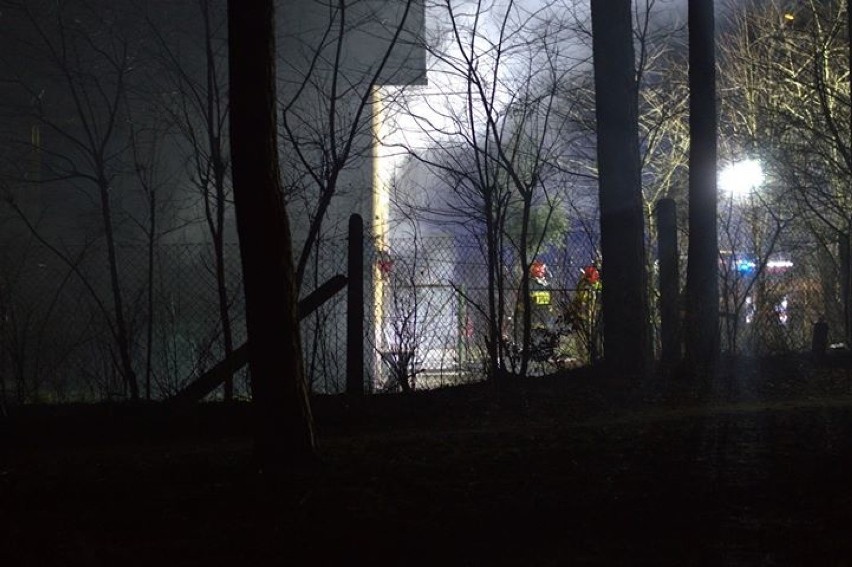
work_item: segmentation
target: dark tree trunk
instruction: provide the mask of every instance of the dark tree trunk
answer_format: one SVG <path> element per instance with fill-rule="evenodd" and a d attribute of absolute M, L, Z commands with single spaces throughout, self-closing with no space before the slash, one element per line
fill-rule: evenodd
<path fill-rule="evenodd" d="M 649 369 L 651 360 L 643 211 L 642 206 L 638 126 L 638 99 L 633 44 L 631 0 L 591 0 L 594 58 L 597 135 L 602 257 L 604 359 L 607 365 L 620 372 L 642 373 Z"/>
<path fill-rule="evenodd" d="M 718 357 L 719 349 L 719 300 L 718 277 L 717 194 L 716 180 L 717 158 L 716 140 L 717 132 L 715 72 L 714 8 L 712 0 L 689 0 L 688 26 L 689 30 L 690 145 L 689 162 L 689 229 L 687 275 L 687 309 L 685 325 L 687 362 L 693 370 L 712 367 Z"/>
<path fill-rule="evenodd" d="M 494 203 L 494 195 L 486 189 L 482 194 L 484 204 L 483 208 L 486 231 L 486 251 L 488 271 L 487 279 L 488 297 L 488 328 L 486 344 L 488 352 L 490 379 L 496 383 L 506 370 L 506 345 L 503 334 L 503 301 L 500 272 L 501 268 L 497 224 L 496 218 L 500 215 Z"/>
<path fill-rule="evenodd" d="M 676 205 L 674 199 L 665 198 L 659 201 L 656 206 L 659 268 L 659 302 L 661 350 L 660 354 L 661 362 L 666 366 L 671 367 L 679 363 L 681 345 L 679 329 L 679 297 L 680 293 L 679 258 L 677 235 L 677 220 Z"/>
<path fill-rule="evenodd" d="M 154 281 L 157 214 L 157 205 L 156 192 L 152 190 L 148 195 L 149 218 L 150 220 L 147 246 L 146 295 L 146 306 L 147 312 L 146 335 L 145 388 L 145 397 L 146 401 L 151 401 L 151 387 L 154 328 L 155 319 L 154 298 Z"/>
<path fill-rule="evenodd" d="M 230 129 L 235 207 L 243 269 L 252 392 L 256 418 L 256 454 L 259 466 L 277 468 L 288 463 L 298 464 L 313 460 L 315 446 L 312 418 L 304 374 L 299 333 L 295 274 L 293 269 L 291 236 L 279 179 L 275 102 L 274 0 L 255 0 L 249 3 L 230 0 L 228 6 L 230 84 Z"/>
<path fill-rule="evenodd" d="M 363 220 L 360 215 L 354 214 L 349 218 L 347 266 L 348 283 L 347 292 L 347 316 L 346 393 L 351 396 L 363 395 L 365 386 L 364 377 L 364 336 L 365 332 L 364 323 L 364 231 Z"/>

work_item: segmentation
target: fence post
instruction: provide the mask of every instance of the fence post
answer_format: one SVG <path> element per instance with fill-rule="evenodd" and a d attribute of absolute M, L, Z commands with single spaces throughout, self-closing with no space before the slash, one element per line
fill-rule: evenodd
<path fill-rule="evenodd" d="M 679 301 L 679 260 L 677 236 L 676 204 L 673 199 L 667 198 L 658 201 L 656 207 L 658 242 L 660 309 L 661 329 L 661 361 L 668 365 L 676 364 L 680 358 Z"/>
<path fill-rule="evenodd" d="M 813 325 L 812 336 L 812 342 L 811 351 L 814 361 L 821 362 L 825 357 L 828 345 L 828 338 L 829 328 L 827 323 L 822 317 Z"/>
<path fill-rule="evenodd" d="M 347 293 L 347 330 L 346 379 L 346 394 L 351 395 L 362 395 L 364 391 L 364 250 L 363 221 L 361 215 L 354 214 L 350 216 L 348 228 Z"/>

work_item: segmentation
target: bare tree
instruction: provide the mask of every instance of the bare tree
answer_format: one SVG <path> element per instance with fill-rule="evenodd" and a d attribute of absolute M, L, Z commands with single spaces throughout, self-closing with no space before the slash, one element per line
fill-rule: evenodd
<path fill-rule="evenodd" d="M 427 270 L 426 260 L 422 255 L 422 246 L 419 233 L 415 230 L 405 252 L 405 256 L 397 253 L 389 260 L 383 276 L 389 280 L 388 314 L 391 347 L 380 354 L 389 371 L 390 377 L 387 388 L 399 388 L 405 393 L 413 391 L 416 386 L 416 377 L 419 372 L 418 357 L 423 355 L 421 348 L 424 338 L 424 327 L 428 322 L 429 305 L 420 286 L 418 272 L 423 273 Z"/>
<path fill-rule="evenodd" d="M 197 8 L 200 24 L 199 36 L 184 53 L 162 29 L 163 23 L 154 17 L 148 17 L 149 27 L 157 39 L 160 55 L 160 63 L 166 79 L 154 83 L 159 92 L 153 94 L 167 114 L 179 137 L 179 143 L 186 151 L 190 181 L 200 196 L 204 222 L 211 239 L 213 250 L 213 268 L 224 358 L 228 361 L 234 349 L 234 334 L 231 313 L 232 293 L 228 286 L 226 246 L 231 194 L 230 168 L 228 145 L 228 99 L 226 91 L 226 48 L 224 14 L 218 9 L 219 5 L 211 0 L 197 0 Z M 233 378 L 229 375 L 224 384 L 224 399 L 231 400 L 233 396 Z"/>
<path fill-rule="evenodd" d="M 548 225 L 564 194 L 561 188 L 571 180 L 560 161 L 563 145 L 564 114 L 556 113 L 557 85 L 581 63 L 561 41 L 564 28 L 554 19 L 559 12 L 557 3 L 545 3 L 532 9 L 514 1 L 499 5 L 476 1 L 465 7 L 443 1 L 436 9 L 446 23 L 445 40 L 429 49 L 435 63 L 436 84 L 422 100 L 412 101 L 408 110 L 432 147 L 427 149 L 410 144 L 406 147 L 413 157 L 430 165 L 450 191 L 444 203 L 432 203 L 431 217 L 457 221 L 480 240 L 484 257 L 486 289 L 483 296 L 466 298 L 486 323 L 485 340 L 489 373 L 497 377 L 511 370 L 526 375 L 529 363 L 532 320 L 530 269 L 543 244 Z M 545 212 L 540 218 L 544 227 L 534 228 L 537 209 Z M 513 353 L 519 354 L 515 368 Z"/>
<path fill-rule="evenodd" d="M 66 187 L 76 187 L 88 195 L 93 195 L 98 207 L 100 227 L 104 241 L 111 310 L 102 309 L 112 336 L 118 366 L 131 400 L 139 399 L 138 382 L 132 359 L 132 349 L 116 241 L 116 206 L 114 202 L 119 176 L 122 170 L 121 157 L 126 148 L 126 140 L 121 128 L 124 119 L 123 104 L 134 67 L 135 47 L 121 29 L 116 12 L 109 10 L 101 11 L 97 5 L 84 2 L 51 6 L 40 3 L 10 1 L 2 6 L 23 25 L 17 40 L 30 48 L 30 53 L 39 55 L 32 61 L 43 74 L 37 78 L 17 62 L 7 59 L 5 63 L 16 85 L 30 98 L 30 106 L 24 111 L 37 128 L 28 144 L 37 145 L 42 165 L 40 183 Z M 52 143 L 43 142 L 42 137 L 51 139 Z M 36 225 L 26 220 L 31 228 Z"/>
<path fill-rule="evenodd" d="M 309 0 L 282 2 L 282 17 L 293 24 L 282 31 L 279 82 L 285 197 L 293 218 L 298 289 L 303 291 L 319 287 L 343 262 L 346 219 L 352 214 L 361 214 L 368 232 L 366 258 L 372 259 L 372 250 L 382 252 L 387 248 L 385 207 L 380 154 L 381 125 L 392 111 L 387 103 L 394 93 L 384 87 L 421 82 L 425 79 L 420 32 L 423 20 L 423 0 L 363 2 Z M 342 327 L 343 312 L 335 303 L 329 303 L 303 322 L 311 384 L 336 392 L 342 371 L 320 353 L 342 347 L 334 331 Z M 382 285 L 373 268 L 365 271 L 371 295 L 366 297 L 366 311 L 376 322 L 368 325 L 367 340 L 371 343 L 379 327 Z M 381 362 L 374 357 L 368 367 L 380 368 Z"/>
<path fill-rule="evenodd" d="M 170 181 L 168 169 L 163 165 L 163 147 L 162 140 L 169 127 L 161 121 L 153 120 L 151 124 L 144 126 L 135 123 L 130 117 L 128 123 L 130 142 L 130 157 L 133 173 L 143 200 L 145 213 L 143 219 L 130 217 L 144 235 L 146 251 L 145 280 L 144 288 L 145 300 L 145 344 L 144 385 L 145 399 L 150 400 L 152 396 L 151 386 L 153 367 L 155 316 L 155 262 L 158 242 L 163 233 L 161 225 L 169 226 L 169 219 L 161 218 L 168 215 L 174 204 L 164 194 Z M 134 113 L 128 103 L 128 116 L 132 117 Z M 159 114 L 155 111 L 150 114 L 156 118 Z"/>
<path fill-rule="evenodd" d="M 723 151 L 733 159 L 743 156 L 759 160 L 773 182 L 761 188 L 763 216 L 779 215 L 792 219 L 787 230 L 810 234 L 820 259 L 825 303 L 822 312 L 848 337 L 847 308 L 849 291 L 845 253 L 852 200 L 849 189 L 848 65 L 847 15 L 844 3 L 803 2 L 794 6 L 775 0 L 727 7 L 720 47 L 721 109 L 725 131 Z M 840 274 L 840 308 L 837 307 L 838 295 L 829 282 Z M 778 242 L 783 246 L 795 245 L 790 235 L 782 235 Z"/>
<path fill-rule="evenodd" d="M 316 253 L 315 245 L 322 235 L 324 223 L 333 199 L 341 190 L 362 191 L 363 187 L 346 187 L 346 172 L 358 167 L 371 158 L 375 140 L 373 122 L 383 108 L 381 86 L 407 83 L 420 80 L 416 66 L 412 70 L 406 67 L 406 53 L 420 51 L 417 23 L 422 21 L 422 0 L 406 0 L 402 2 L 358 3 L 335 0 L 331 2 L 306 2 L 285 4 L 285 14 L 298 19 L 307 29 L 291 29 L 284 33 L 289 49 L 283 60 L 284 91 L 281 112 L 285 147 L 289 148 L 286 174 L 288 201 L 303 203 L 308 220 L 296 270 L 298 284 L 301 289 L 311 255 Z M 370 184 L 373 180 L 356 177 L 355 183 Z"/>
<path fill-rule="evenodd" d="M 71 314 L 65 307 L 65 301 L 74 296 L 73 283 L 75 272 L 90 250 L 84 248 L 74 257 L 70 266 L 48 265 L 39 261 L 45 257 L 37 254 L 39 245 L 32 236 L 15 240 L 13 246 L 4 247 L 0 255 L 0 366 L 4 370 L 0 392 L 0 403 L 4 404 L 13 402 L 19 404 L 46 401 L 65 401 L 68 392 L 80 388 L 79 384 L 70 384 L 68 366 L 71 355 L 77 348 L 92 340 L 96 332 L 88 314 Z M 67 333 L 67 324 L 74 320 L 75 333 Z"/>

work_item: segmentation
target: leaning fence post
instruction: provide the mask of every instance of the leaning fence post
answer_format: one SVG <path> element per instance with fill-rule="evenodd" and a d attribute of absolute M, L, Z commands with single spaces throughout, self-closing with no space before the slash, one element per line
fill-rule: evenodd
<path fill-rule="evenodd" d="M 363 395 L 364 389 L 364 255 L 363 219 L 360 215 L 354 214 L 350 216 L 348 228 L 347 297 L 347 318 L 346 391 L 347 395 Z"/>
<path fill-rule="evenodd" d="M 676 204 L 673 199 L 667 198 L 658 201 L 656 207 L 658 242 L 660 309 L 661 353 L 661 361 L 665 364 L 676 364 L 680 358 L 680 338 L 678 305 L 679 297 L 679 264 L 677 236 Z"/>

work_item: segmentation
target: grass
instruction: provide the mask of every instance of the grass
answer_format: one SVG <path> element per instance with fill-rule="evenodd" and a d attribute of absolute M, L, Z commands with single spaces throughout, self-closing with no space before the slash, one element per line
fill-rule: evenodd
<path fill-rule="evenodd" d="M 498 394 L 490 385 L 474 385 L 404 396 L 373 396 L 356 402 L 338 396 L 314 400 L 321 445 L 319 466 L 270 477 L 252 470 L 248 407 L 207 405 L 179 417 L 154 408 L 105 407 L 37 408 L 12 416 L 9 447 L 0 475 L 0 522 L 4 522 L 0 562 L 5 565 L 340 565 L 852 565 L 852 490 L 846 481 L 852 460 L 852 379 L 846 367 L 816 367 L 798 358 L 729 361 L 713 382 L 698 386 L 678 376 L 637 381 L 583 369 L 552 377 L 510 381 Z"/>

